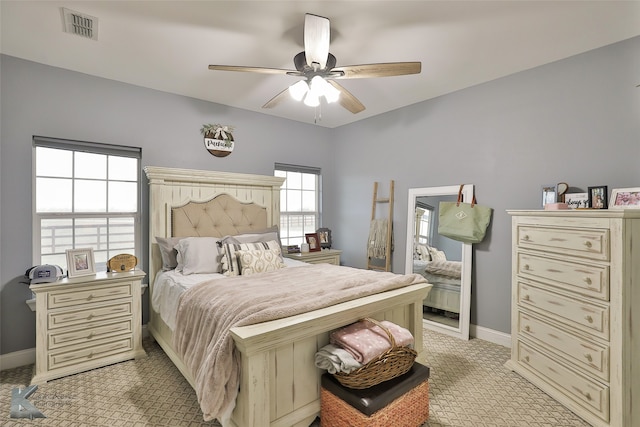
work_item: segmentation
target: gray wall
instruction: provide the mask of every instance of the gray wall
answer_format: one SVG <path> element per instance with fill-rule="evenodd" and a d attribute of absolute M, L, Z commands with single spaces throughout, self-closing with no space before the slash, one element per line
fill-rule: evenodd
<path fill-rule="evenodd" d="M 610 188 L 638 186 L 640 90 L 634 87 L 640 82 L 640 37 L 352 124 L 331 130 L 62 70 L 5 56 L 0 57 L 0 196 L 0 355 L 34 347 L 35 318 L 24 302 L 30 295 L 26 285 L 18 283 L 32 259 L 31 226 L 31 136 L 35 135 L 138 146 L 143 148 L 142 164 L 263 174 L 271 174 L 274 162 L 295 163 L 322 167 L 324 182 L 324 226 L 331 229 L 334 245 L 344 250 L 343 263 L 359 267 L 366 266 L 366 245 L 374 180 L 380 182 L 382 195 L 387 191 L 389 180 L 395 180 L 394 271 L 403 272 L 408 188 L 473 183 L 480 202 L 496 209 L 487 240 L 475 247 L 471 323 L 509 333 L 510 317 L 510 222 L 506 208 L 540 208 L 540 186 L 565 181 L 575 188 L 608 184 Z M 218 159 L 205 152 L 199 130 L 203 123 L 222 123 L 236 126 L 236 148 L 231 156 Z M 148 194 L 143 193 L 144 218 Z"/>
<path fill-rule="evenodd" d="M 26 270 L 32 263 L 32 136 L 37 135 L 142 147 L 142 165 L 164 166 L 273 175 L 274 162 L 301 164 L 320 167 L 325 177 L 324 184 L 330 188 L 334 186 L 333 155 L 329 149 L 332 130 L 280 119 L 274 117 L 133 86 L 1 55 L 1 159 L 0 194 L 2 200 L 0 230 L 1 235 L 0 284 L 0 354 L 35 347 L 35 316 L 24 302 L 31 295 L 27 285 L 20 283 Z M 236 144 L 233 154 L 223 158 L 214 157 L 205 150 L 200 129 L 204 123 L 220 123 L 235 126 L 234 137 Z M 146 176 L 143 180 L 144 242 L 148 241 Z M 144 295 L 144 319 L 146 323 L 148 301 Z"/>
<path fill-rule="evenodd" d="M 399 273 L 404 269 L 407 214 L 408 188 L 473 183 L 478 202 L 495 208 L 487 239 L 474 247 L 474 270 L 472 276 L 471 324 L 510 333 L 510 312 L 511 230 L 507 209 L 541 209 L 541 186 L 563 182 L 586 191 L 588 186 L 608 185 L 609 189 L 639 186 L 640 130 L 640 79 L 640 36 L 632 39 L 480 85 L 338 129 L 336 149 L 335 181 L 341 183 L 329 194 L 335 217 L 327 218 L 337 246 L 345 250 L 343 259 L 348 264 L 361 267 L 366 265 L 364 246 L 367 238 L 373 180 L 385 183 L 395 179 L 395 249 L 392 268 Z"/>

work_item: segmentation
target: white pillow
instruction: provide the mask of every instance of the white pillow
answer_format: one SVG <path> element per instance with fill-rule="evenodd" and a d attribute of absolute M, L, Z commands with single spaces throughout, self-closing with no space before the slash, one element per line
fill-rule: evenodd
<path fill-rule="evenodd" d="M 445 261 L 447 260 L 446 255 L 444 251 L 441 251 L 434 247 L 429 247 L 429 252 L 431 257 L 431 261 Z"/>
<path fill-rule="evenodd" d="M 237 243 L 227 243 L 223 245 L 224 253 L 222 259 L 222 273 L 228 276 L 237 276 L 241 274 L 241 266 L 238 261 L 236 254 L 237 251 L 242 250 L 260 250 L 273 249 L 278 250 L 280 255 L 280 245 L 275 239 L 267 242 Z"/>
<path fill-rule="evenodd" d="M 281 257 L 281 253 L 279 249 L 260 249 L 258 250 L 237 250 L 236 254 L 241 270 L 241 275 L 246 276 L 259 273 L 276 270 L 285 267 L 284 263 Z"/>
<path fill-rule="evenodd" d="M 221 239 L 211 237 L 190 237 L 181 239 L 175 247 L 177 254 L 176 258 L 178 264 L 176 269 L 186 275 L 198 273 L 219 273 L 221 268 L 220 255 L 217 242 Z"/>

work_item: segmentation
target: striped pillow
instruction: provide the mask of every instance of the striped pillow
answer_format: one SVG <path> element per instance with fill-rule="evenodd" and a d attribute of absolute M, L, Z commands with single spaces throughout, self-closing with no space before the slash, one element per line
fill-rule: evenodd
<path fill-rule="evenodd" d="M 258 250 L 277 249 L 279 255 L 281 258 L 280 244 L 275 240 L 264 242 L 242 243 L 228 243 L 224 244 L 224 253 L 222 259 L 222 271 L 224 275 L 231 276 L 236 276 L 241 275 L 241 267 L 237 257 L 237 251 L 242 250 L 246 251 L 253 250 Z"/>

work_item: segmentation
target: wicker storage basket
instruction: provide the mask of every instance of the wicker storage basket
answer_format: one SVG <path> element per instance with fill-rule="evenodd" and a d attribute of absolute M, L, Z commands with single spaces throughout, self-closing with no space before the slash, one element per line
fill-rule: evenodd
<path fill-rule="evenodd" d="M 349 373 L 339 372 L 333 375 L 343 386 L 355 389 L 363 389 L 368 388 L 401 375 L 409 371 L 413 364 L 417 355 L 416 351 L 408 347 L 401 346 L 397 346 L 394 338 L 391 332 L 377 320 L 370 318 L 363 319 L 376 325 L 387 333 L 391 345 L 390 349 L 381 354 L 356 370 Z"/>

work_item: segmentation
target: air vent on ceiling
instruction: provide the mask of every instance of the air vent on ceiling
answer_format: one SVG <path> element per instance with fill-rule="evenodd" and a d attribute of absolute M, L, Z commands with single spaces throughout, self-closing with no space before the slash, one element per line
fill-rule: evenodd
<path fill-rule="evenodd" d="M 64 27 L 65 32 L 77 35 L 94 40 L 97 40 L 98 32 L 98 18 L 64 8 L 62 8 Z"/>

